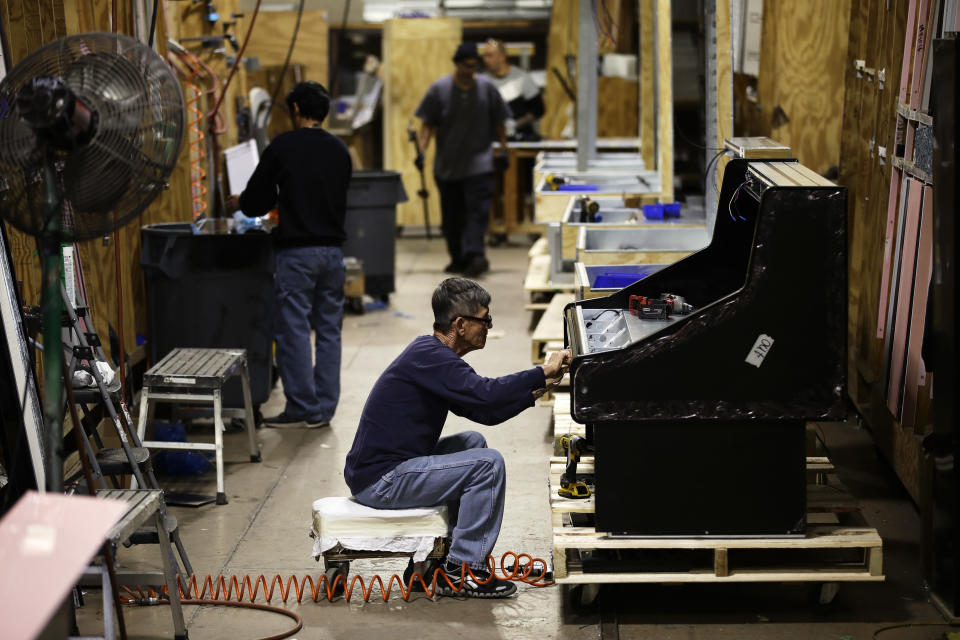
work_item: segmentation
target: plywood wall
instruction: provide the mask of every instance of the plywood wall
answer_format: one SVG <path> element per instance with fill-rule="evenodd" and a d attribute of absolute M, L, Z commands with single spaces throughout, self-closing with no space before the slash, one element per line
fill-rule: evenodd
<path fill-rule="evenodd" d="M 756 102 L 747 101 L 745 93 L 746 79 L 738 78 L 738 100 L 740 104 L 737 135 L 761 135 L 768 136 L 792 148 L 794 157 L 815 171 L 822 173 L 839 164 L 841 128 L 844 99 L 844 76 L 850 30 L 851 0 L 811 0 L 801 3 L 766 0 L 764 6 L 760 66 L 756 82 Z"/>
<path fill-rule="evenodd" d="M 384 169 L 401 172 L 405 189 L 409 197 L 407 202 L 398 205 L 398 225 L 422 225 L 424 221 L 422 203 L 416 195 L 420 187 L 420 176 L 413 163 L 416 153 L 413 145 L 408 139 L 407 128 L 412 122 L 418 131 L 421 123 L 413 114 L 432 82 L 453 72 L 452 58 L 462 38 L 462 22 L 456 18 L 413 18 L 388 20 L 384 23 L 382 44 L 383 64 L 381 75 L 384 81 L 383 108 L 384 129 L 383 133 Z M 433 226 L 440 223 L 439 196 L 431 173 L 436 143 L 431 143 L 426 156 L 426 174 L 430 220 Z"/>

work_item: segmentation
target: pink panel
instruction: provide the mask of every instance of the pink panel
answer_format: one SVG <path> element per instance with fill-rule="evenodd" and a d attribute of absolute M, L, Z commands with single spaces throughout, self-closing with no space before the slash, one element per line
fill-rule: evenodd
<path fill-rule="evenodd" d="M 917 0 L 910 0 L 908 9 L 904 45 L 900 83 L 899 102 L 904 104 L 908 103 L 908 98 L 910 91 L 910 71 L 915 43 L 915 35 L 917 8 Z"/>
<path fill-rule="evenodd" d="M 876 338 L 881 339 L 885 338 L 886 319 L 891 273 L 890 265 L 893 253 L 893 246 L 896 236 L 896 217 L 899 191 L 901 186 L 901 171 L 895 167 L 891 167 L 891 175 L 890 192 L 888 198 L 888 210 L 885 235 L 883 263 L 881 274 L 881 282 L 880 287 Z"/>
<path fill-rule="evenodd" d="M 126 510 L 127 504 L 121 501 L 79 496 L 29 492 L 22 497 L 0 522 L 0 619 L 3 627 L 2 636 L 10 640 L 35 638 L 43 629 L 64 598 L 104 541 L 107 535 Z"/>
<path fill-rule="evenodd" d="M 906 211 L 906 221 L 900 267 L 901 274 L 896 296 L 895 326 L 893 328 L 893 340 L 887 398 L 888 407 L 893 415 L 900 420 L 900 403 L 906 356 L 906 344 L 909 328 L 910 308 L 916 259 L 917 242 L 922 200 L 922 191 L 920 183 L 908 178 L 906 182 L 911 182 Z"/>
<path fill-rule="evenodd" d="M 911 83 L 910 107 L 917 110 L 921 104 L 923 89 L 932 33 L 931 24 L 933 18 L 932 14 L 936 7 L 936 3 L 930 2 L 930 0 L 921 0 L 918 16 L 916 42 Z"/>
<path fill-rule="evenodd" d="M 901 424 L 907 428 L 914 428 L 916 420 L 916 407 L 919 388 L 925 382 L 925 365 L 923 361 L 921 351 L 924 332 L 929 288 L 933 263 L 933 193 L 930 185 L 923 188 L 923 200 L 918 247 L 916 277 L 914 291 L 907 351 L 906 380 L 904 386 L 902 414 Z"/>

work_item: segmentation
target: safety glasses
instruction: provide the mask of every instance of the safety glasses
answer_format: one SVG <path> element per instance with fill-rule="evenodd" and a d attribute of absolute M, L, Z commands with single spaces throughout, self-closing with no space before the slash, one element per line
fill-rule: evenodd
<path fill-rule="evenodd" d="M 472 320 L 485 324 L 488 328 L 492 328 L 493 324 L 493 320 L 492 315 L 488 314 L 483 318 L 471 316 L 459 316 L 465 319 Z"/>

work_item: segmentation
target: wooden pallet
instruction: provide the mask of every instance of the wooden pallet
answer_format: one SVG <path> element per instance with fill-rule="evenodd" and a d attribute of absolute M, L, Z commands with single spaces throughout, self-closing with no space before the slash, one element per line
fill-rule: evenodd
<path fill-rule="evenodd" d="M 524 292 L 525 298 L 524 309 L 529 310 L 545 310 L 554 294 L 559 293 L 572 293 L 575 286 L 574 282 L 564 283 L 552 283 L 551 278 L 551 256 L 547 254 L 531 255 L 524 283 Z"/>
<path fill-rule="evenodd" d="M 808 534 L 802 538 L 626 538 L 611 537 L 590 527 L 571 526 L 568 514 L 591 514 L 595 511 L 594 496 L 580 500 L 561 498 L 555 493 L 564 464 L 559 460 L 551 465 L 550 493 L 554 527 L 553 544 L 554 577 L 561 584 L 731 582 L 820 582 L 883 581 L 882 562 L 882 541 L 875 528 L 840 524 L 838 515 L 857 510 L 855 501 L 834 486 L 809 485 L 808 490 Z M 580 552 L 605 549 L 642 552 L 646 550 L 667 551 L 691 562 L 689 570 L 672 570 L 584 572 Z M 712 568 L 696 564 L 694 555 L 708 551 L 712 557 Z M 584 457 L 578 470 L 588 474 L 592 468 L 592 459 Z M 758 553 L 776 553 L 757 564 Z M 814 458 L 812 465 L 829 465 L 829 461 Z M 740 564 L 743 556 L 750 556 L 750 564 Z M 854 558 L 829 556 L 852 554 Z"/>
<path fill-rule="evenodd" d="M 542 363 L 547 352 L 564 348 L 564 325 L 563 310 L 566 305 L 574 301 L 574 293 L 557 293 L 552 298 L 534 330 L 531 340 L 531 359 L 534 364 Z"/>

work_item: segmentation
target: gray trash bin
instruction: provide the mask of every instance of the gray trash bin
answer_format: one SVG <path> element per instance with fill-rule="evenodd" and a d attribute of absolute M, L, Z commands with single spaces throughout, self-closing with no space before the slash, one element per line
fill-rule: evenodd
<path fill-rule="evenodd" d="M 395 291 L 395 263 L 396 205 L 407 200 L 400 173 L 393 171 L 359 170 L 354 172 L 348 189 L 346 219 L 347 240 L 343 246 L 344 255 L 359 258 L 363 263 L 366 294 L 385 301 L 389 294 Z"/>

